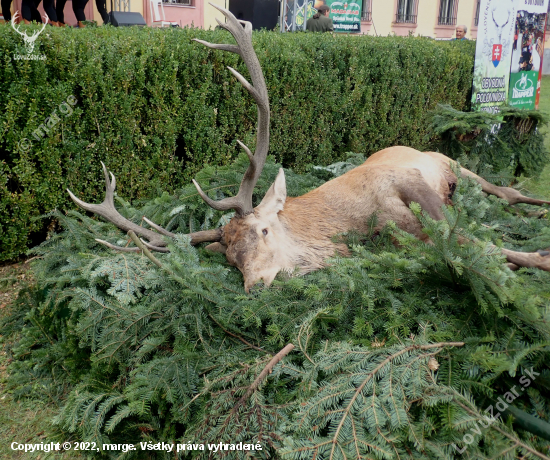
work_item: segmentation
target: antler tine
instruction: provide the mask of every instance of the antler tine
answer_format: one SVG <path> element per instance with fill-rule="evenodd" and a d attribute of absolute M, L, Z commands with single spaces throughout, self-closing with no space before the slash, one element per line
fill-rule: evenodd
<path fill-rule="evenodd" d="M 18 33 L 23 36 L 27 36 L 26 33 L 27 32 L 21 32 L 19 29 L 19 27 L 15 27 L 15 22 L 19 15 L 19 11 L 16 11 L 11 21 L 12 28 Z"/>
<path fill-rule="evenodd" d="M 169 249 L 165 247 L 161 247 L 155 246 L 152 245 L 140 238 L 140 240 L 147 248 L 155 251 L 160 252 L 168 253 L 169 251 Z"/>
<path fill-rule="evenodd" d="M 116 179 L 112 172 L 108 171 L 104 163 L 101 162 L 103 169 L 105 179 L 106 189 L 104 201 L 100 204 L 90 204 L 78 199 L 68 188 L 67 190 L 72 200 L 80 207 L 85 210 L 99 215 L 115 225 L 122 230 L 126 231 L 133 230 L 135 234 L 145 237 L 149 242 L 142 241 L 149 249 L 161 252 L 170 252 L 167 248 L 164 240 L 160 234 L 174 238 L 175 234 L 170 232 L 146 218 L 142 217 L 149 225 L 159 232 L 159 234 L 138 225 L 123 217 L 116 209 L 114 205 L 114 193 L 116 186 Z M 191 244 L 195 245 L 204 242 L 216 242 L 222 240 L 222 228 L 212 230 L 205 230 L 188 234 L 191 238 Z M 103 244 L 112 249 L 123 252 L 141 252 L 141 249 L 137 247 L 123 247 L 117 246 L 100 239 L 96 239 L 99 243 Z"/>
<path fill-rule="evenodd" d="M 250 22 L 237 20 L 231 12 L 225 8 L 209 3 L 223 14 L 227 20 L 225 24 L 218 20 L 219 25 L 229 31 L 236 41 L 238 45 L 217 45 L 199 40 L 195 40 L 208 47 L 237 53 L 242 57 L 250 74 L 252 85 L 238 72 L 234 68 L 228 67 L 230 71 L 253 97 L 258 107 L 257 140 L 254 155 L 242 142 L 238 141 L 246 152 L 250 160 L 250 164 L 245 173 L 236 196 L 225 198 L 220 201 L 215 201 L 209 198 L 202 190 L 197 182 L 193 180 L 199 194 L 208 205 L 217 210 L 235 209 L 237 216 L 245 216 L 253 211 L 252 197 L 254 188 L 264 167 L 269 147 L 269 124 L 270 114 L 268 93 L 261 67 L 259 61 L 252 45 L 252 26 Z"/>
<path fill-rule="evenodd" d="M 227 44 L 215 44 L 199 39 L 192 39 L 192 41 L 194 41 L 204 45 L 205 46 L 214 49 L 226 51 L 235 53 L 240 55 L 240 51 L 238 47 L 239 46 Z"/>
<path fill-rule="evenodd" d="M 228 210 L 233 209 L 240 215 L 244 215 L 245 211 L 243 207 L 242 208 L 242 203 L 238 200 L 238 196 L 232 197 L 228 197 L 218 201 L 213 200 L 205 194 L 198 183 L 193 179 L 191 179 L 202 199 L 212 208 L 220 211 L 224 211 Z"/>
<path fill-rule="evenodd" d="M 34 36 L 38 36 L 45 28 L 49 21 L 49 17 L 46 12 L 44 16 L 45 21 L 42 28 L 39 32 L 36 32 L 32 35 Z"/>
<path fill-rule="evenodd" d="M 206 230 L 195 232 L 190 233 L 186 235 L 191 236 L 191 244 L 194 245 L 204 242 L 211 242 L 220 241 L 222 236 L 222 232 L 221 228 L 211 230 Z M 145 217 L 143 217 L 143 220 L 160 233 L 166 236 L 171 237 L 175 235 Z M 146 245 L 148 244 L 144 242 Z"/>
<path fill-rule="evenodd" d="M 122 247 L 114 245 L 106 241 L 100 239 L 96 239 L 94 240 L 110 248 L 111 249 L 121 252 L 141 252 L 141 249 L 136 247 Z"/>
<path fill-rule="evenodd" d="M 133 230 L 135 233 L 148 239 L 153 246 L 164 247 L 166 244 L 161 235 L 153 231 L 140 226 L 123 217 L 116 209 L 114 205 L 114 193 L 116 185 L 116 181 L 115 176 L 111 173 L 111 180 L 109 180 L 109 172 L 102 161 L 102 165 L 105 178 L 106 187 L 105 200 L 100 204 L 92 204 L 84 202 L 76 197 L 68 188 L 67 190 L 72 200 L 80 207 L 85 210 L 99 215 L 119 228 L 125 231 Z M 176 236 L 173 234 L 169 234 L 165 236 Z"/>

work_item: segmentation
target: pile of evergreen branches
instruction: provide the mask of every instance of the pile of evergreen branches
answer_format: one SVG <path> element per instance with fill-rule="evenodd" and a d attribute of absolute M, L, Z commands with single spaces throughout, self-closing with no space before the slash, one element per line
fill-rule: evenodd
<path fill-rule="evenodd" d="M 460 160 L 469 169 L 475 172 L 482 170 L 486 179 L 509 178 L 525 174 L 532 177 L 538 176 L 549 161 L 548 152 L 544 145 L 544 138 L 539 129 L 548 123 L 548 117 L 536 110 L 524 110 L 507 106 L 502 107 L 499 115 L 485 112 L 463 112 L 445 104 L 440 104 L 432 113 L 429 137 L 433 136 L 432 147 L 454 159 Z"/>
<path fill-rule="evenodd" d="M 170 242 L 170 254 L 116 254 L 94 241 L 96 237 L 124 246 L 129 237 L 110 225 L 73 211 L 66 214 L 53 212 L 61 230 L 34 251 L 39 257 L 34 266 L 39 283 L 19 295 L 17 314 L 0 332 L 18 341 L 11 350 L 10 388 L 21 397 L 66 397 L 64 406 L 54 421 L 62 440 L 72 438 L 96 443 L 102 452 L 87 452 L 93 458 L 219 458 L 351 459 L 368 458 L 548 458 L 550 443 L 550 273 L 525 268 L 512 273 L 489 241 L 513 249 L 528 251 L 550 247 L 548 216 L 523 205 L 512 207 L 493 196 L 485 197 L 476 183 L 461 181 L 444 221 L 435 222 L 411 205 L 434 244 L 428 246 L 390 224 L 380 235 L 347 235 L 353 257 L 332 259 L 330 267 L 304 276 L 279 275 L 270 289 L 257 287 L 245 295 L 241 273 L 228 265 L 223 255 L 192 247 L 184 234 Z M 232 216 L 206 207 L 192 186 L 134 206 L 118 198 L 122 214 L 140 223 L 142 214 L 177 233 L 221 226 Z M 351 155 L 348 160 L 328 167 L 312 167 L 302 176 L 286 170 L 289 196 L 301 194 L 364 161 L 360 155 Z M 242 156 L 231 168 L 205 168 L 196 179 L 219 198 L 235 192 L 249 160 Z M 258 201 L 274 179 L 279 166 L 269 159 L 256 189 Z M 140 444 L 151 446 L 158 442 L 184 446 L 179 453 L 144 450 Z M 128 452 L 105 450 L 104 444 L 133 443 L 137 450 Z M 233 448 L 242 442 L 261 446 L 249 454 Z M 475 244 L 459 246 L 459 235 L 477 239 Z"/>

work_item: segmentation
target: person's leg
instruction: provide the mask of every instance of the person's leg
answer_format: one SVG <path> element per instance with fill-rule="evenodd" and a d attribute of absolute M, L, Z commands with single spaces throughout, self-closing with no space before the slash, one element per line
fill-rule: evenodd
<path fill-rule="evenodd" d="M 43 6 L 46 13 L 49 19 L 49 23 L 54 26 L 58 26 L 58 20 L 55 8 L 55 0 L 44 0 Z"/>
<path fill-rule="evenodd" d="M 41 2 L 41 0 L 34 0 L 34 2 L 35 8 L 31 10 L 31 12 L 32 20 L 38 23 L 42 23 L 44 21 L 43 20 L 38 9 L 39 6 Z"/>
<path fill-rule="evenodd" d="M 29 24 L 33 20 L 37 20 L 37 22 L 42 22 L 34 0 L 22 0 L 21 11 L 22 17 L 25 24 Z"/>
<path fill-rule="evenodd" d="M 75 15 L 78 22 L 78 26 L 81 28 L 85 27 L 83 23 L 86 19 L 85 12 L 84 14 L 84 9 L 86 5 L 88 0 L 73 0 L 72 4 L 73 6 L 73 11 Z"/>
<path fill-rule="evenodd" d="M 64 18 L 64 8 L 67 0 L 57 0 L 55 10 L 56 8 L 56 15 L 58 22 L 58 23 L 61 27 L 65 25 Z"/>
<path fill-rule="evenodd" d="M 1 0 L 1 8 L 3 17 L 6 22 L 11 21 L 12 18 L 10 9 L 11 7 L 12 0 Z"/>
<path fill-rule="evenodd" d="M 109 16 L 107 12 L 106 5 L 106 0 L 96 0 L 96 5 L 97 9 L 101 16 L 104 24 L 110 23 L 109 22 Z"/>

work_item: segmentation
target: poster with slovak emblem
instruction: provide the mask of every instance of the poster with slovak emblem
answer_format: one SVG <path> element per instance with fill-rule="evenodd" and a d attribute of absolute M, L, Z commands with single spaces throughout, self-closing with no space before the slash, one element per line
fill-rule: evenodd
<path fill-rule="evenodd" d="M 498 113 L 502 105 L 506 103 L 508 94 L 510 69 L 513 47 L 513 34 L 515 26 L 516 12 L 516 2 L 512 0 L 481 0 L 476 48 L 472 98 L 472 109 L 494 113 Z M 538 1 L 536 0 L 521 0 L 525 1 Z"/>

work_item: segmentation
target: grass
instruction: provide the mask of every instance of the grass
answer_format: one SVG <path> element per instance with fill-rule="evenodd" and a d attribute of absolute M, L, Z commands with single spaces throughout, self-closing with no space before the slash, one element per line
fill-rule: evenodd
<path fill-rule="evenodd" d="M 550 163 L 546 165 L 539 177 L 527 179 L 525 180 L 524 185 L 527 190 L 535 196 L 545 199 L 550 199 Z M 542 77 L 541 86 L 541 94 L 539 102 L 539 110 L 549 115 L 550 117 L 550 75 Z M 545 134 L 545 144 L 547 151 L 550 151 L 550 125 L 542 129 Z"/>
<path fill-rule="evenodd" d="M 79 459 L 84 458 L 74 451 L 51 453 L 37 452 L 33 453 L 11 450 L 12 441 L 21 444 L 36 444 L 52 442 L 59 442 L 59 433 L 55 433 L 52 427 L 51 420 L 58 411 L 59 407 L 57 402 L 50 399 L 26 399 L 16 400 L 10 392 L 7 386 L 7 368 L 11 360 L 8 352 L 9 338 L 0 336 L 0 459 L 24 460 L 28 459 L 45 460 L 53 459 L 60 460 Z M 12 315 L 13 303 L 20 289 L 34 281 L 29 265 L 25 263 L 19 263 L 8 266 L 0 267 L 0 324 L 5 323 Z M 68 438 L 60 441 L 70 441 Z"/>

